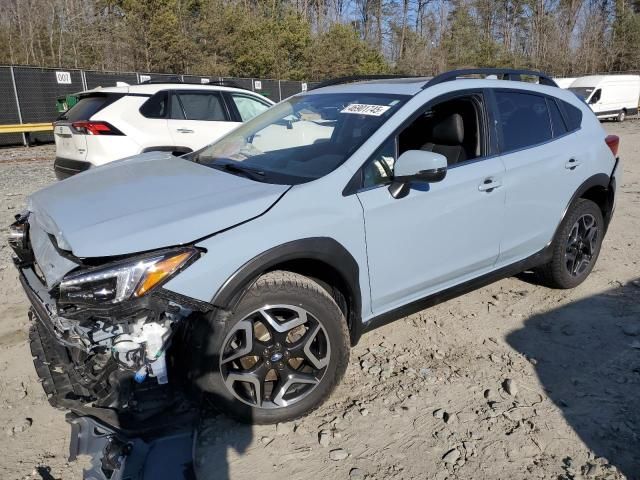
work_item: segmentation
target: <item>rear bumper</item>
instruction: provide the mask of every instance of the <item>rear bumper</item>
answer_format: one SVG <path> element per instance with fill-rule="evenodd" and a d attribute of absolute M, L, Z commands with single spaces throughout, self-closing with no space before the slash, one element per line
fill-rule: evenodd
<path fill-rule="evenodd" d="M 76 174 L 89 169 L 92 165 L 90 162 L 70 159 L 60 157 L 56 157 L 54 164 L 54 168 L 55 174 L 58 180 L 62 180 Z"/>

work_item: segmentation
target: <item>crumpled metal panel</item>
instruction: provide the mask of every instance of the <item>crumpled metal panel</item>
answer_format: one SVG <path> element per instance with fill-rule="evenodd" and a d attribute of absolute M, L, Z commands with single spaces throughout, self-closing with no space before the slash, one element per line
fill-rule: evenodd
<path fill-rule="evenodd" d="M 29 219 L 29 233 L 31 244 L 36 262 L 45 278 L 45 281 L 48 288 L 52 288 L 70 271 L 79 265 L 78 264 L 60 255 L 52 243 L 48 233 L 43 230 L 38 221 L 36 214 L 32 213 Z"/>

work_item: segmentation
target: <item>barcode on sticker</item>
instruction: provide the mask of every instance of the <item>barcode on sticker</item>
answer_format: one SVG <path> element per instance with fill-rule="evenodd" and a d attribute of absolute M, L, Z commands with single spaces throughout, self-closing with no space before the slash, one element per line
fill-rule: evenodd
<path fill-rule="evenodd" d="M 351 104 L 342 110 L 341 113 L 345 113 L 365 115 L 376 116 L 380 116 L 392 107 L 381 105 L 359 104 Z"/>

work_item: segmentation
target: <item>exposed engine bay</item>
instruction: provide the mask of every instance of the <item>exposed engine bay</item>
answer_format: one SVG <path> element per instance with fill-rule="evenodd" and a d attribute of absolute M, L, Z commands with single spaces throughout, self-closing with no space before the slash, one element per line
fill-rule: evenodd
<path fill-rule="evenodd" d="M 211 310 L 211 305 L 177 295 L 161 288 L 162 281 L 203 253 L 188 247 L 127 258 L 109 259 L 88 262 L 60 249 L 52 238 L 28 215 L 21 215 L 11 227 L 10 243 L 16 255 L 15 260 L 23 287 L 31 303 L 30 317 L 34 321 L 29 335 L 35 365 L 51 404 L 56 407 L 70 410 L 78 415 L 90 415 L 121 431 L 137 432 L 161 428 L 167 421 L 149 421 L 153 416 L 171 411 L 170 420 L 175 421 L 177 415 L 187 415 L 192 406 L 186 398 L 184 385 L 186 377 L 172 352 L 186 344 L 184 338 L 189 332 L 187 320 Z"/>

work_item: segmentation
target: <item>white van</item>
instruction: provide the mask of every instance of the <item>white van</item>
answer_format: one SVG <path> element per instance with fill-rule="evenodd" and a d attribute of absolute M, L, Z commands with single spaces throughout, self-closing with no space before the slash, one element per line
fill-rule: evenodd
<path fill-rule="evenodd" d="M 557 78 L 553 78 L 553 79 L 558 86 L 559 87 L 563 89 L 568 89 L 571 85 L 577 78 L 578 77 L 555 77 Z"/>
<path fill-rule="evenodd" d="M 595 75 L 577 78 L 568 89 L 586 101 L 598 118 L 615 118 L 619 121 L 624 121 L 627 115 L 634 115 L 638 113 L 638 106 L 640 102 L 640 75 Z"/>

